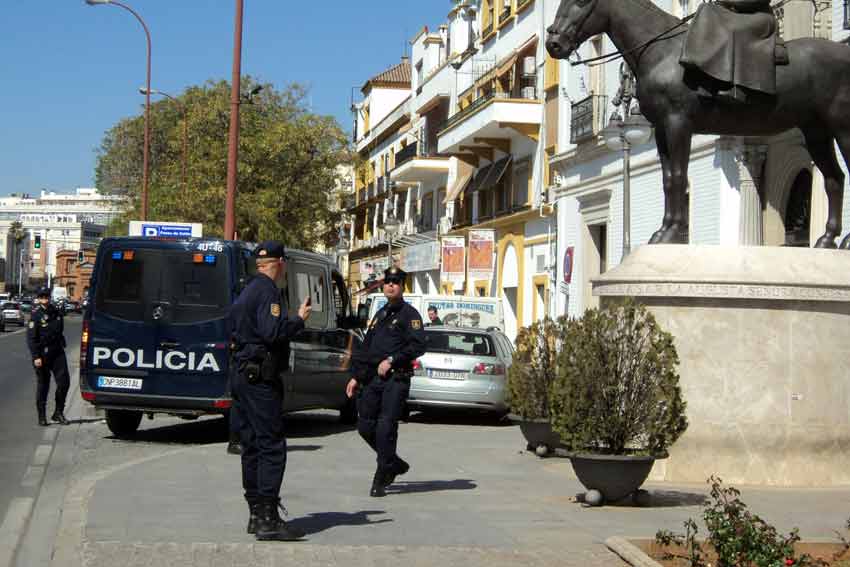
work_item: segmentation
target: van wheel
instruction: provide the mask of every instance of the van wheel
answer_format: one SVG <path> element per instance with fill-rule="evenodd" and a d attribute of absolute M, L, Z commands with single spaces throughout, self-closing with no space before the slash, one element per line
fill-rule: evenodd
<path fill-rule="evenodd" d="M 106 418 L 107 424 L 110 430 L 115 436 L 120 438 L 132 436 L 137 430 L 140 424 L 142 417 L 142 412 L 125 410 L 106 410 Z"/>
<path fill-rule="evenodd" d="M 340 422 L 344 424 L 356 424 L 358 417 L 357 407 L 355 398 L 352 398 L 347 400 L 345 405 L 340 410 Z"/>

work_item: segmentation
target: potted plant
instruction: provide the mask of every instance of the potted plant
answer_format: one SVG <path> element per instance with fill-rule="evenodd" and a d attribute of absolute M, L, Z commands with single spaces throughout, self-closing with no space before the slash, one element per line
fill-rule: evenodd
<path fill-rule="evenodd" d="M 666 458 L 668 449 L 682 434 L 688 425 L 676 367 L 679 362 L 672 335 L 662 330 L 647 308 L 630 298 L 621 303 L 587 311 L 582 318 L 565 321 L 561 330 L 561 347 L 557 364 L 558 374 L 551 387 L 551 422 L 567 451 L 578 479 L 588 490 L 584 500 L 591 504 L 618 500 L 636 492 L 648 475 L 656 458 Z"/>
<path fill-rule="evenodd" d="M 550 415 L 549 397 L 552 384 L 556 376 L 555 368 L 557 356 L 558 340 L 563 319 L 556 321 L 546 318 L 527 327 L 521 328 L 516 339 L 516 348 L 508 374 L 508 385 L 507 401 L 512 413 L 512 419 L 518 422 L 521 430 L 527 441 L 527 449 L 535 451 L 539 456 L 545 456 L 560 444 L 559 436 L 553 432 L 549 419 Z"/>

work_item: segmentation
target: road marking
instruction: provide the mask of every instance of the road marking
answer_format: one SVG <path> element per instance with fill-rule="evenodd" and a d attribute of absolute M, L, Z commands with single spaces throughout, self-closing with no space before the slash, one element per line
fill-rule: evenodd
<path fill-rule="evenodd" d="M 0 567 L 10 567 L 16 550 L 20 540 L 24 533 L 26 524 L 33 507 L 34 499 L 17 497 L 12 500 L 8 508 L 6 515 L 0 528 Z"/>
<path fill-rule="evenodd" d="M 39 445 L 36 449 L 31 463 L 35 466 L 43 466 L 47 464 L 49 460 L 53 445 Z"/>
<path fill-rule="evenodd" d="M 35 487 L 39 485 L 43 477 L 46 470 L 46 466 L 41 466 L 29 465 L 20 484 L 23 486 L 29 488 Z"/>
<path fill-rule="evenodd" d="M 0 339 L 10 336 L 11 336 L 23 333 L 26 329 L 26 327 L 21 328 L 15 331 L 9 332 L 8 331 L 4 333 L 0 334 Z"/>
<path fill-rule="evenodd" d="M 45 428 L 43 436 L 43 441 L 50 443 L 54 441 L 58 433 L 59 429 L 58 427 L 49 427 Z"/>

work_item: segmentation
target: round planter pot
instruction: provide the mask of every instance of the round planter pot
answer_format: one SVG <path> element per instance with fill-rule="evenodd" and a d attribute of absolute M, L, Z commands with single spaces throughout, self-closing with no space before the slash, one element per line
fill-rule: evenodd
<path fill-rule="evenodd" d="M 536 451 L 538 455 L 551 453 L 557 447 L 561 445 L 559 435 L 553 431 L 548 419 L 544 419 L 526 420 L 518 416 L 512 416 L 512 419 L 518 423 L 521 431 L 527 441 L 529 449 Z"/>
<path fill-rule="evenodd" d="M 600 491 L 605 501 L 612 502 L 617 501 L 636 491 L 643 483 L 648 476 L 656 459 L 661 457 L 621 455 L 602 455 L 582 453 L 573 453 L 568 456 L 578 479 L 586 489 Z"/>

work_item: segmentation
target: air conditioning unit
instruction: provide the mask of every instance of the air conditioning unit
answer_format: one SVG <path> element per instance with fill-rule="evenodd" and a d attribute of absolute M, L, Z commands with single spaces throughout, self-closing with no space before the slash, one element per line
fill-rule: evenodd
<path fill-rule="evenodd" d="M 536 60 L 534 56 L 526 56 L 523 60 L 523 74 L 527 76 L 532 76 L 536 75 Z"/>
<path fill-rule="evenodd" d="M 523 99 L 532 100 L 537 99 L 536 92 L 536 86 L 526 86 L 521 89 L 521 95 Z"/>

